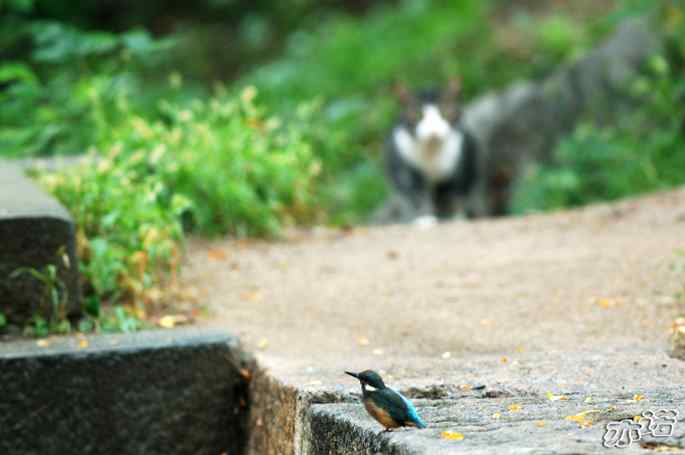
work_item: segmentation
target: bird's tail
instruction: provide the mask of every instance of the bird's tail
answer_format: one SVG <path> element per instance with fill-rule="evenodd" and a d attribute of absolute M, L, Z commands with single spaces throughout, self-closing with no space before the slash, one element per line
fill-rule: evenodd
<path fill-rule="evenodd" d="M 417 428 L 422 429 L 428 428 L 427 427 L 427 425 L 419 418 L 417 418 L 415 423 Z"/>

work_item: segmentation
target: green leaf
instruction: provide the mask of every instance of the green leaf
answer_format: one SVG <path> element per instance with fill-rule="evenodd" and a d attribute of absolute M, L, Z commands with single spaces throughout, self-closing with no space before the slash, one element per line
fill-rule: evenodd
<path fill-rule="evenodd" d="M 33 85 L 38 85 L 38 78 L 27 64 L 16 62 L 12 62 L 8 63 L 4 63 L 0 65 L 0 84 L 5 84 L 10 82 L 17 81 Z"/>

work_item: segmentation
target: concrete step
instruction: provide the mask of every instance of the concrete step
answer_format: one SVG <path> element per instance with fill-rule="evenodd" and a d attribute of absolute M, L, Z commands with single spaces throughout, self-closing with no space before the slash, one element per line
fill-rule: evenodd
<path fill-rule="evenodd" d="M 35 313 L 47 318 L 52 307 L 46 295 L 46 287 L 28 273 L 12 274 L 20 268 L 31 268 L 44 273 L 47 266 L 54 265 L 57 269 L 57 275 L 64 287 L 61 291 L 65 298 L 65 311 L 68 316 L 76 317 L 80 311 L 80 292 L 78 264 L 76 254 L 75 225 L 69 213 L 52 197 L 48 195 L 23 173 L 22 168 L 16 164 L 0 161 L 0 310 L 12 325 L 24 326 Z"/>

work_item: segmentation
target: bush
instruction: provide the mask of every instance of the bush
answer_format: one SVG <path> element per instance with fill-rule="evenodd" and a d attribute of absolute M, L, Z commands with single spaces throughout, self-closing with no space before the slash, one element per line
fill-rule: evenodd
<path fill-rule="evenodd" d="M 613 200 L 638 193 L 668 188 L 685 183 L 685 91 L 685 71 L 670 66 L 665 57 L 656 57 L 650 62 L 650 73 L 634 82 L 632 90 L 641 105 L 633 113 L 621 115 L 616 125 L 602 128 L 588 124 L 580 125 L 572 135 L 560 143 L 554 155 L 554 164 L 540 167 L 524 179 L 514 197 L 514 212 L 518 213 L 578 206 L 597 201 Z"/>
<path fill-rule="evenodd" d="M 320 163 L 313 155 L 310 145 L 302 140 L 301 128 L 296 124 L 285 126 L 277 118 L 269 117 L 254 103 L 255 89 L 247 88 L 238 99 L 219 94 L 204 102 L 196 101 L 182 108 L 168 104 L 163 105 L 166 121 L 150 122 L 132 112 L 121 113 L 126 120 L 115 128 L 97 132 L 101 142 L 80 165 L 62 172 L 41 174 L 40 181 L 71 211 L 79 228 L 79 253 L 82 271 L 88 283 L 87 292 L 98 299 L 110 302 L 154 302 L 160 300 L 162 284 L 173 279 L 180 262 L 184 228 L 206 234 L 230 233 L 234 235 L 275 235 L 284 224 L 310 221 L 316 214 L 314 198 Z"/>
<path fill-rule="evenodd" d="M 115 107 L 123 93 L 142 93 L 135 99 L 136 105 L 150 107 L 152 97 L 159 91 L 142 89 L 144 71 L 154 65 L 160 65 L 172 44 L 172 40 L 155 40 L 146 31 L 136 29 L 117 34 L 99 31 L 85 31 L 70 25 L 50 20 L 27 20 L 21 15 L 0 15 L 0 26 L 5 28 L 0 35 L 3 50 L 0 54 L 4 61 L 0 66 L 0 138 L 0 154 L 13 157 L 44 155 L 80 154 L 98 139 L 95 135 L 95 123 L 106 121 L 110 123 L 117 121 Z M 95 93 L 99 94 L 97 100 L 93 99 Z"/>

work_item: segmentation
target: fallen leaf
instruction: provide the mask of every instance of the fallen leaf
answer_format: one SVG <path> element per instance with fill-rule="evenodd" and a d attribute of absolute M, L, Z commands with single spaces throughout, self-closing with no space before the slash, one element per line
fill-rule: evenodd
<path fill-rule="evenodd" d="M 82 349 L 88 348 L 89 344 L 88 340 L 86 338 L 81 338 L 79 341 L 78 346 L 81 350 Z"/>
<path fill-rule="evenodd" d="M 257 348 L 261 350 L 262 350 L 266 349 L 269 345 L 269 343 L 268 339 L 264 338 L 263 338 L 261 339 L 260 339 L 257 345 Z"/>
<path fill-rule="evenodd" d="M 441 433 L 441 438 L 449 440 L 456 440 L 454 441 L 462 440 L 464 439 L 464 435 L 460 433 L 449 431 L 444 431 L 442 432 Z"/>
<path fill-rule="evenodd" d="M 501 418 L 501 414 L 500 412 L 496 412 L 494 413 L 493 413 L 491 417 L 496 420 Z"/>
<path fill-rule="evenodd" d="M 676 446 L 660 445 L 656 444 L 658 445 L 649 445 L 644 447 L 647 448 L 655 452 L 661 452 L 659 453 L 670 452 L 678 452 L 682 451 L 680 446 Z"/>
<path fill-rule="evenodd" d="M 207 253 L 208 260 L 209 259 L 215 261 L 221 261 L 225 260 L 227 256 L 225 252 L 223 250 L 216 248 L 213 249 L 210 249 Z"/>
<path fill-rule="evenodd" d="M 481 319 L 480 321 L 480 325 L 485 326 L 490 326 L 494 324 L 494 321 L 490 319 Z"/>
<path fill-rule="evenodd" d="M 551 401 L 563 401 L 568 400 L 570 399 L 566 396 L 564 395 L 555 395 L 551 392 L 548 391 L 546 394 L 547 398 Z"/>
<path fill-rule="evenodd" d="M 511 412 L 518 412 L 522 410 L 522 406 L 519 404 L 512 404 L 508 406 L 508 410 Z"/>
<path fill-rule="evenodd" d="M 449 359 L 451 357 L 451 353 L 449 352 L 444 352 L 441 356 L 442 359 Z"/>
<path fill-rule="evenodd" d="M 367 346 L 371 343 L 370 342 L 368 338 L 364 336 L 361 336 L 357 338 L 357 344 L 360 346 Z"/>
<path fill-rule="evenodd" d="M 635 415 L 634 417 L 633 415 L 633 420 L 635 423 L 639 423 L 642 418 L 644 418 L 640 415 Z"/>
<path fill-rule="evenodd" d="M 176 323 L 174 316 L 170 315 L 165 315 L 167 316 L 163 316 L 158 322 L 158 325 L 164 328 L 170 329 L 175 327 Z"/>
<path fill-rule="evenodd" d="M 472 390 L 472 386 L 469 384 L 463 384 L 459 386 L 460 390 L 465 391 L 465 392 L 468 391 Z"/>
<path fill-rule="evenodd" d="M 536 421 L 535 424 L 538 428 L 543 428 L 545 425 L 546 424 L 545 421 L 538 420 L 540 421 Z"/>
<path fill-rule="evenodd" d="M 37 346 L 44 348 L 48 347 L 50 343 L 49 342 L 47 339 L 41 339 L 36 342 Z"/>
<path fill-rule="evenodd" d="M 587 410 L 589 411 L 584 411 L 575 415 L 565 417 L 565 420 L 573 421 L 579 424 L 579 426 L 583 428 L 587 428 L 591 427 L 593 423 L 592 419 L 587 418 L 587 414 L 597 413 L 601 412 L 598 410 Z"/>
<path fill-rule="evenodd" d="M 263 297 L 263 293 L 262 291 L 257 289 L 258 290 L 247 291 L 242 294 L 242 299 L 248 301 L 257 303 L 262 301 Z"/>
<path fill-rule="evenodd" d="M 618 305 L 618 303 L 616 300 L 607 298 L 600 298 L 596 300 L 596 304 L 601 308 L 603 309 L 607 309 L 612 308 Z"/>
<path fill-rule="evenodd" d="M 503 356 L 502 358 L 501 356 L 500 362 L 504 364 L 508 363 L 509 359 L 505 356 Z"/>
<path fill-rule="evenodd" d="M 594 399 L 590 396 L 589 396 L 584 399 L 584 403 L 590 403 L 594 402 Z"/>
<path fill-rule="evenodd" d="M 398 258 L 399 257 L 399 253 L 395 250 L 388 250 L 386 253 L 386 257 L 389 259 L 393 260 Z"/>
<path fill-rule="evenodd" d="M 645 399 L 645 396 L 641 394 L 635 394 L 632 399 L 637 402 L 637 401 L 641 401 Z"/>
<path fill-rule="evenodd" d="M 376 349 L 375 349 L 371 352 L 375 355 L 382 355 L 384 351 L 382 349 L 378 348 Z"/>
<path fill-rule="evenodd" d="M 524 348 L 523 346 L 519 346 L 515 349 L 517 353 L 523 353 L 525 349 Z"/>

